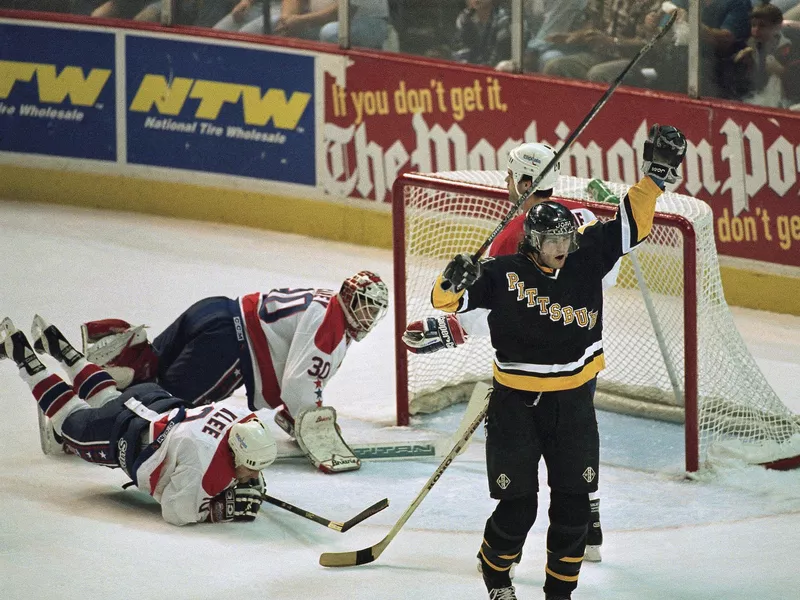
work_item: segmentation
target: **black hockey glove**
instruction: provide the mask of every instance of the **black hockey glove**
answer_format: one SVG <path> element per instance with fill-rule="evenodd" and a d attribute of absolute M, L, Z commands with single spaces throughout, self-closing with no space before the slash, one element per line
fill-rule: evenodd
<path fill-rule="evenodd" d="M 672 126 L 655 124 L 651 128 L 648 135 L 648 139 L 644 144 L 643 155 L 644 161 L 642 167 L 643 174 L 671 183 L 677 182 L 680 178 L 677 173 L 677 167 L 681 164 L 686 153 L 687 143 L 685 138 L 681 131 Z"/>
<path fill-rule="evenodd" d="M 235 521 L 250 521 L 254 520 L 262 502 L 260 487 L 247 484 L 240 484 L 226 489 L 211 500 L 209 507 L 209 521 L 215 523 Z"/>
<path fill-rule="evenodd" d="M 462 253 L 454 257 L 446 267 L 443 274 L 443 278 L 448 282 L 456 292 L 460 291 L 469 287 L 480 277 L 480 263 L 474 262 L 470 254 Z"/>

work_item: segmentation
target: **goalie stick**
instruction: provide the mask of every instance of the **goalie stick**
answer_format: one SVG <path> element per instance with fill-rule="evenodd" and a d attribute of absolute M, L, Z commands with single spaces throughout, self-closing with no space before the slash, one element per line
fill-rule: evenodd
<path fill-rule="evenodd" d="M 455 458 L 461 451 L 485 417 L 488 408 L 488 404 L 483 407 L 423 487 L 411 504 L 385 537 L 378 543 L 370 547 L 357 551 L 335 552 L 323 553 L 320 557 L 319 561 L 322 566 L 329 567 L 340 567 L 355 566 L 370 563 L 377 559 L 397 534 Z"/>
<path fill-rule="evenodd" d="M 276 506 L 334 530 L 343 533 L 370 517 L 388 507 L 389 501 L 385 498 L 368 507 L 352 518 L 344 522 L 333 521 L 317 515 L 311 512 L 293 505 L 274 497 L 264 494 L 262 500 Z"/>
<path fill-rule="evenodd" d="M 514 217 L 519 209 L 533 192 L 537 189 L 538 185 L 569 149 L 573 143 L 598 113 L 621 83 L 627 74 L 640 59 L 671 29 L 677 17 L 676 10 L 661 30 L 649 41 L 643 46 L 619 74 L 603 95 L 565 141 L 555 155 L 533 181 L 531 186 L 525 193 L 521 194 L 519 199 L 480 247 L 472 256 L 473 262 L 477 261 L 484 253 L 498 235 Z"/>

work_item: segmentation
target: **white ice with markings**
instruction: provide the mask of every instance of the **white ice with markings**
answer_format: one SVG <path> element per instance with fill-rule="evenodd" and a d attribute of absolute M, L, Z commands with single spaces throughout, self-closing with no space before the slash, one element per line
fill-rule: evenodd
<path fill-rule="evenodd" d="M 7 600 L 222 599 L 398 600 L 487 598 L 474 563 L 484 524 L 494 505 L 487 495 L 481 430 L 467 452 L 448 469 L 402 531 L 374 564 L 346 569 L 325 569 L 317 564 L 321 551 L 357 550 L 381 541 L 438 465 L 438 459 L 366 462 L 360 471 L 331 477 L 315 471 L 302 459 L 281 460 L 267 471 L 268 493 L 334 520 L 343 521 L 384 496 L 391 500 L 389 508 L 343 535 L 267 504 L 254 523 L 174 527 L 161 520 L 158 504 L 135 489 L 122 490 L 125 475 L 67 457 L 44 457 L 39 449 L 35 403 L 10 360 L 0 363 L 0 598 Z M 277 287 L 337 287 L 344 278 L 364 268 L 378 272 L 391 284 L 392 255 L 386 251 L 250 229 L 163 219 L 154 217 L 0 201 L 0 312 L 26 331 L 36 312 L 60 327 L 77 345 L 81 321 L 115 316 L 150 325 L 154 335 L 194 301 L 210 295 L 236 296 Z M 796 559 L 800 545 L 800 472 L 777 473 L 755 468 L 725 471 L 695 482 L 682 478 L 683 440 L 680 426 L 601 412 L 601 511 L 605 540 L 602 564 L 585 564 L 574 600 L 780 600 L 798 598 L 800 582 Z M 394 429 L 393 321 L 391 312 L 371 335 L 351 349 L 339 373 L 326 390 L 325 401 L 337 408 L 346 438 L 355 441 L 427 438 L 454 431 L 464 407 L 455 407 L 432 417 L 414 420 L 413 431 Z M 800 407 L 800 318 L 734 309 L 735 319 L 753 355 L 777 392 L 797 413 Z M 515 582 L 519 599 L 542 599 L 547 493 L 541 493 L 539 517 L 529 537 Z"/>

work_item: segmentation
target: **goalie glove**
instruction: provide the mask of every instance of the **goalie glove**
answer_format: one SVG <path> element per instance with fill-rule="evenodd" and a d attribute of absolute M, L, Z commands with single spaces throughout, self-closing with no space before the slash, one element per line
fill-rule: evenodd
<path fill-rule="evenodd" d="M 262 493 L 260 485 L 255 486 L 249 484 L 239 484 L 224 490 L 210 501 L 208 521 L 216 523 L 235 521 L 250 521 L 254 520 L 260 508 L 262 500 Z"/>
<path fill-rule="evenodd" d="M 464 343 L 467 338 L 466 332 L 455 315 L 445 315 L 438 317 L 429 317 L 420 321 L 415 321 L 409 324 L 402 337 L 402 341 L 410 352 L 414 353 L 423 354 L 435 352 L 445 348 L 453 348 Z"/>
<path fill-rule="evenodd" d="M 648 135 L 648 140 L 644 143 L 642 172 L 646 175 L 671 183 L 679 181 L 680 177 L 677 172 L 677 168 L 683 161 L 687 148 L 687 142 L 681 131 L 672 126 L 655 124 L 651 128 Z"/>
<path fill-rule="evenodd" d="M 134 383 L 151 380 L 157 376 L 158 358 L 147 339 L 144 325 L 134 327 L 122 319 L 104 319 L 85 323 L 81 327 L 84 354 L 87 360 L 104 368 L 114 378 L 118 389 L 122 390 Z"/>

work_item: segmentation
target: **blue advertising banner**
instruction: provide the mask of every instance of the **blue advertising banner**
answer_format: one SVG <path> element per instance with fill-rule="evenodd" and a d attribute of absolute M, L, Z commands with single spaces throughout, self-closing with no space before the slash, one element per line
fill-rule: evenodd
<path fill-rule="evenodd" d="M 126 37 L 127 116 L 128 163 L 133 163 L 243 176 L 315 186 L 314 57 L 275 51 L 224 47 L 218 45 L 133 36 Z"/>
<path fill-rule="evenodd" d="M 115 57 L 115 40 L 113 34 L 0 23 L 0 151 L 18 152 L 103 160 L 116 160 L 115 87 L 113 73 Z"/>

